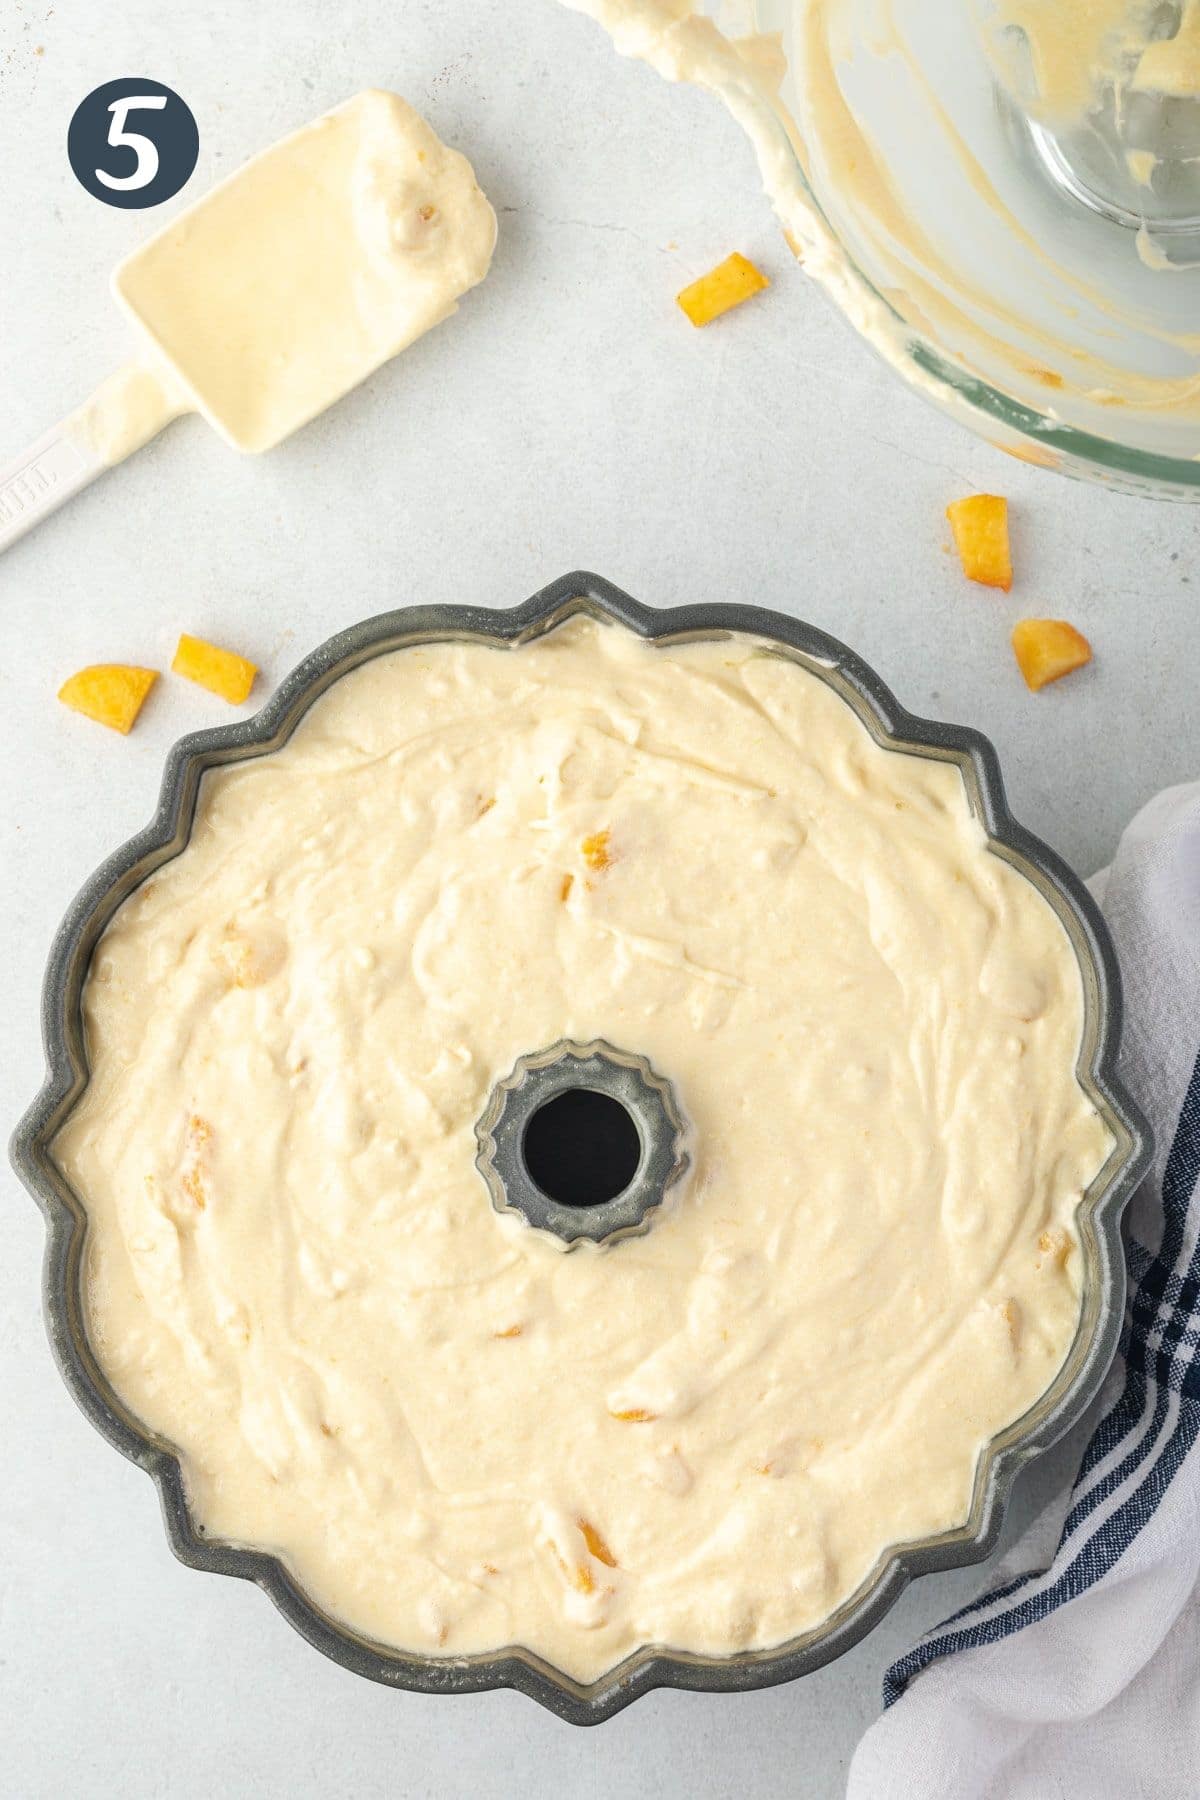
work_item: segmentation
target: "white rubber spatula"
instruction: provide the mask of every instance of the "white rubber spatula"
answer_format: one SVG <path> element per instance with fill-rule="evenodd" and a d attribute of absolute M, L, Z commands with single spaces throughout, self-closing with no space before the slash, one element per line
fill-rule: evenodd
<path fill-rule="evenodd" d="M 0 471 L 0 552 L 8 548 L 37 523 L 93 480 L 106 465 L 73 439 L 65 422 L 47 432 L 23 454 L 9 461 Z"/>
<path fill-rule="evenodd" d="M 132 364 L 105 384 L 83 407 L 39 438 L 27 451 L 0 467 L 0 553 L 107 469 L 140 446 L 190 404 L 182 394 L 174 397 L 169 370 L 158 377 L 149 365 Z"/>
<path fill-rule="evenodd" d="M 421 117 L 396 95 L 368 89 L 260 154 L 190 207 L 117 267 L 112 284 L 116 299 L 139 332 L 138 359 L 99 388 L 91 400 L 0 470 L 0 551 L 183 412 L 198 411 L 236 450 L 255 453 L 274 446 L 455 310 L 459 297 L 486 275 L 495 243 L 496 219 L 465 157 L 444 145 Z"/>

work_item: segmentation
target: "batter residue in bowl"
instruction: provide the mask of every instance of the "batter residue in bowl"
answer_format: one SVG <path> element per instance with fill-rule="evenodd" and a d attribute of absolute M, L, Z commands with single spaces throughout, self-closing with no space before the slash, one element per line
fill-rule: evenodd
<path fill-rule="evenodd" d="M 1034 414 L 1022 433 L 1067 426 L 1096 440 L 1087 454 L 1119 466 L 1126 450 L 1188 464 L 1200 453 L 1200 222 L 1189 233 L 1172 214 L 1191 196 L 1200 213 L 1200 6 L 1118 0 L 733 0 L 565 0 L 604 23 L 621 52 L 644 59 L 669 79 L 698 83 L 718 93 L 751 137 L 766 187 L 797 255 L 875 347 L 915 385 L 978 424 L 930 353 L 962 380 L 983 381 Z M 1130 204 L 1161 224 L 1126 230 L 1068 197 L 1048 178 L 1027 126 L 1038 121 L 1083 139 L 1102 104 L 1114 146 L 1128 141 Z M 986 428 L 1011 448 L 1015 439 L 989 406 Z"/>
<path fill-rule="evenodd" d="M 86 1316 L 98 1360 L 126 1406 L 179 1449 L 192 1513 L 210 1535 L 276 1551 L 320 1606 L 369 1638 L 423 1653 L 455 1655 L 520 1643 L 586 1681 L 646 1642 L 711 1654 L 777 1645 L 825 1619 L 892 1547 L 965 1522 L 980 1448 L 1048 1389 L 1078 1326 L 1081 1266 L 1075 1211 L 1111 1144 L 1075 1073 L 1084 1011 L 1079 966 L 1057 915 L 1023 875 L 990 851 L 955 764 L 883 748 L 821 676 L 748 635 L 663 647 L 581 618 L 516 649 L 449 641 L 380 656 L 334 683 L 279 752 L 206 775 L 191 843 L 123 904 L 97 947 L 84 1003 L 91 1081 L 53 1150 L 89 1215 Z M 494 1209 L 475 1165 L 475 1120 L 518 1056 L 566 1037 L 643 1054 L 670 1083 L 687 1117 L 690 1166 L 643 1237 L 571 1251 Z"/>

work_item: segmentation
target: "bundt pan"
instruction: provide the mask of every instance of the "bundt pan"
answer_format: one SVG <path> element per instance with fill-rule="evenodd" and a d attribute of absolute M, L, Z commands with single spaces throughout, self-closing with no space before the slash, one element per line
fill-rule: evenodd
<path fill-rule="evenodd" d="M 184 738 L 168 757 L 159 807 L 152 822 L 94 873 L 71 907 L 54 942 L 44 986 L 43 1025 L 48 1071 L 43 1088 L 15 1133 L 14 1167 L 43 1210 L 47 1226 L 44 1297 L 49 1336 L 63 1377 L 86 1415 L 117 1449 L 147 1471 L 158 1485 L 171 1549 L 188 1566 L 257 1582 L 304 1638 L 337 1663 L 380 1683 L 432 1694 L 516 1688 L 573 1724 L 596 1724 L 661 1685 L 716 1692 L 749 1690 L 791 1680 L 826 1664 L 866 1636 L 913 1577 L 985 1560 L 995 1546 L 1016 1472 L 1070 1428 L 1095 1396 L 1114 1353 L 1124 1310 L 1125 1274 L 1120 1241 L 1121 1212 L 1149 1161 L 1149 1132 L 1116 1073 L 1122 1010 L 1118 972 L 1106 928 L 1088 892 L 1055 854 L 1016 823 L 1008 812 L 995 752 L 978 732 L 915 718 L 900 707 L 877 676 L 845 646 L 802 622 L 753 606 L 644 607 L 594 575 L 574 572 L 510 611 L 444 606 L 406 607 L 354 625 L 309 655 L 254 718 Z M 168 1442 L 146 1433 L 108 1386 L 88 1343 L 83 1292 L 87 1215 L 51 1159 L 49 1145 L 88 1081 L 80 999 L 94 946 L 118 907 L 155 869 L 179 853 L 189 837 L 202 775 L 210 767 L 269 754 L 284 743 L 313 701 L 339 677 L 370 658 L 416 643 L 448 639 L 520 643 L 580 612 L 619 622 L 647 639 L 678 641 L 740 632 L 770 640 L 831 686 L 853 707 L 877 741 L 960 766 L 973 809 L 985 825 L 993 850 L 1025 875 L 1058 912 L 1078 959 L 1085 997 L 1085 1023 L 1077 1075 L 1114 1136 L 1115 1148 L 1078 1209 L 1083 1267 L 1082 1317 L 1066 1363 L 1042 1400 L 985 1447 L 977 1469 L 970 1516 L 962 1527 L 885 1555 L 863 1586 L 820 1626 L 779 1648 L 713 1659 L 646 1645 L 591 1685 L 578 1684 L 519 1646 L 470 1657 L 423 1657 L 364 1640 L 315 1607 L 279 1560 L 263 1552 L 207 1539 L 191 1522 L 180 1463 Z"/>

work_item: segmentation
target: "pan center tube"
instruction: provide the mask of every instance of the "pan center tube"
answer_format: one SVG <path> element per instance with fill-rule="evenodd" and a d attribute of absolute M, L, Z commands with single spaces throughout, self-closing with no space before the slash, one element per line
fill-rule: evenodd
<path fill-rule="evenodd" d="M 573 1249 L 582 1240 L 604 1245 L 648 1230 L 669 1189 L 688 1166 L 683 1119 L 670 1084 L 654 1071 L 647 1059 L 597 1039 L 583 1045 L 566 1039 L 519 1059 L 510 1074 L 497 1082 L 476 1128 L 477 1163 L 497 1212 L 514 1214 Z"/>

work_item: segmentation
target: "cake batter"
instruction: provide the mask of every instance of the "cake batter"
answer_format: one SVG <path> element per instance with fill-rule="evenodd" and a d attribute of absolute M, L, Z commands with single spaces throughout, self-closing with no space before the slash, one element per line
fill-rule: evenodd
<path fill-rule="evenodd" d="M 462 642 L 411 647 L 370 661 L 331 686 L 280 751 L 205 775 L 190 844 L 124 902 L 97 947 L 84 998 L 90 1081 L 53 1150 L 89 1215 L 86 1318 L 99 1363 L 125 1406 L 179 1450 L 192 1516 L 211 1536 L 276 1552 L 320 1607 L 370 1639 L 448 1657 L 520 1644 L 587 1682 L 647 1642 L 710 1655 L 775 1646 L 820 1623 L 866 1579 L 889 1547 L 965 1523 L 981 1447 L 1050 1386 L 1076 1333 L 1082 1272 L 1075 1211 L 1112 1145 L 1075 1072 L 1084 1012 L 1079 966 L 1057 915 L 1025 877 L 990 851 L 956 764 L 883 748 L 821 676 L 751 636 L 655 647 L 620 626 L 576 619 L 517 649 Z M 517 1057 L 562 1039 L 600 1039 L 645 1057 L 670 1082 L 687 1121 L 688 1168 L 643 1237 L 572 1250 L 493 1208 L 475 1164 L 475 1121 Z"/>

